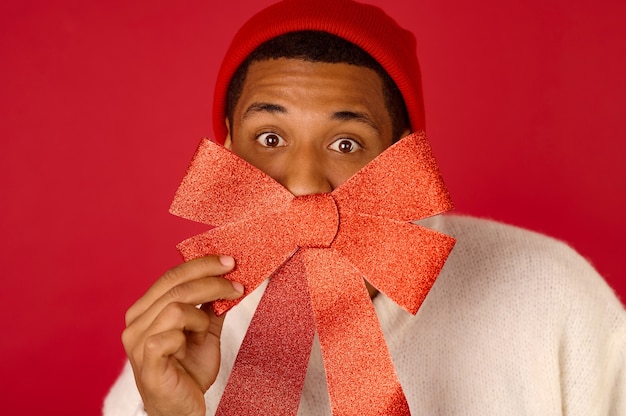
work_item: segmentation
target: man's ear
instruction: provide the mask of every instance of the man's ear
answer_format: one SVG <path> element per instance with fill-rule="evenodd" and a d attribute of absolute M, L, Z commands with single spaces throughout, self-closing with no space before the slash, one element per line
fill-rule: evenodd
<path fill-rule="evenodd" d="M 227 135 L 224 142 L 224 147 L 230 150 L 232 150 L 232 144 L 231 133 L 230 122 L 228 117 L 225 118 L 225 122 L 227 129 Z"/>

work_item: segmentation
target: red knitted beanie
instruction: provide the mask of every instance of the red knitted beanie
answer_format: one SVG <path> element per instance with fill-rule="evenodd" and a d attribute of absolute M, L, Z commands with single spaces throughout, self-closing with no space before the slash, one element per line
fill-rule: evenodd
<path fill-rule="evenodd" d="M 218 74 L 214 96 L 213 119 L 216 141 L 223 144 L 227 134 L 225 123 L 228 87 L 235 72 L 241 63 L 261 44 L 280 35 L 291 32 L 309 30 L 328 32 L 359 46 L 377 60 L 395 82 L 403 96 L 408 113 L 412 131 L 424 130 L 424 112 L 420 71 L 416 53 L 416 43 L 414 35 L 401 27 L 380 9 L 374 6 L 366 5 L 349 0 L 284 0 L 261 11 L 244 24 L 235 36 L 225 56 Z"/>

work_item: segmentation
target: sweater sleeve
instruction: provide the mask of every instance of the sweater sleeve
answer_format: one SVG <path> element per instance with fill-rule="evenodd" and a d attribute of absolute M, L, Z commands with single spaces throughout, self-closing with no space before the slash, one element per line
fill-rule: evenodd
<path fill-rule="evenodd" d="M 564 415 L 602 415 L 617 416 L 626 415 L 626 311 L 613 291 L 587 261 L 576 253 L 562 258 L 568 260 L 566 268 L 571 273 L 576 273 L 579 277 L 564 283 L 564 292 L 563 301 L 565 313 L 560 333 L 559 351 L 558 351 L 561 370 L 561 390 Z"/>
<path fill-rule="evenodd" d="M 618 298 L 599 276 L 589 282 L 593 284 L 582 288 L 588 293 L 572 293 L 572 304 L 565 322 L 560 345 L 559 357 L 561 364 L 561 378 L 564 413 L 570 415 L 597 415 L 620 416 L 626 415 L 626 313 Z"/>
<path fill-rule="evenodd" d="M 103 416 L 148 416 L 144 410 L 141 397 L 138 391 L 130 364 L 127 361 L 120 375 L 112 387 L 104 401 L 103 412 Z"/>
<path fill-rule="evenodd" d="M 436 413 L 443 402 L 446 409 L 445 414 L 527 414 L 585 416 L 626 416 L 626 311 L 615 293 L 590 263 L 567 244 L 530 231 L 486 220 L 466 217 L 447 216 L 434 223 L 436 228 L 457 238 L 457 245 L 419 313 L 412 343 L 420 348 L 418 356 L 423 357 L 406 380 L 419 390 L 426 385 L 416 406 L 422 406 L 424 396 L 435 403 L 425 414 Z M 439 393 L 434 400 L 433 390 Z"/>
<path fill-rule="evenodd" d="M 615 416 L 626 415 L 626 332 L 622 336 L 621 344 L 617 345 L 618 353 L 618 363 L 619 367 L 616 376 L 614 385 L 612 387 L 612 393 L 613 400 L 610 406 L 610 416 Z"/>

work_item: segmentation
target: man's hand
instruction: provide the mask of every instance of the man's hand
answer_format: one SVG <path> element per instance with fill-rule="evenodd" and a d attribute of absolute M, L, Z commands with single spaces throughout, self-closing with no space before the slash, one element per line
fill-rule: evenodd
<path fill-rule="evenodd" d="M 233 300 L 243 295 L 243 286 L 239 283 L 230 281 L 220 276 L 230 271 L 234 266 L 234 259 L 226 256 L 207 256 L 184 263 L 166 272 L 126 313 L 126 328 L 122 335 L 123 344 L 132 366 L 137 386 L 144 402 L 144 407 L 150 416 L 172 415 L 205 416 L 204 394 L 216 379 L 220 364 L 220 337 L 224 316 L 217 317 L 207 303 L 220 299 Z M 201 309 L 195 306 L 202 304 Z"/>

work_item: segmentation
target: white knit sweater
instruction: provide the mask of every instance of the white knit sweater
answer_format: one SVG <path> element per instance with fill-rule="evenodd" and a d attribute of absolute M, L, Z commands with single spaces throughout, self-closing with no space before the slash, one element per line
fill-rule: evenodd
<path fill-rule="evenodd" d="M 535 233 L 490 221 L 458 216 L 442 216 L 421 223 L 457 238 L 457 244 L 438 279 L 416 316 L 410 315 L 383 295 L 377 295 L 374 303 L 397 371 L 413 415 L 599 415 L 626 416 L 626 312 L 610 288 L 589 264 L 565 244 Z M 261 294 L 260 289 L 228 313 L 223 333 L 222 368 L 217 381 L 206 394 L 208 414 L 213 414 L 250 320 Z M 329 415 L 330 411 L 319 345 L 316 339 L 307 374 L 299 415 Z M 141 399 L 136 389 L 130 368 L 127 364 L 105 401 L 104 416 L 142 415 Z"/>

